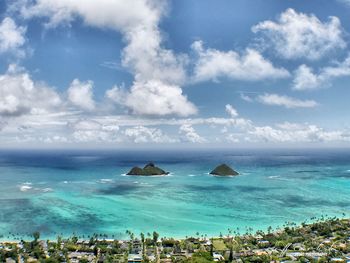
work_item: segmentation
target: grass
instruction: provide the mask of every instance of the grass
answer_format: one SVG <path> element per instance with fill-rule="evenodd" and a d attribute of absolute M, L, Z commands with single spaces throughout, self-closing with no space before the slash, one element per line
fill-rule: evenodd
<path fill-rule="evenodd" d="M 214 239 L 213 242 L 214 249 L 220 251 L 226 250 L 227 248 L 223 240 L 218 239 Z"/>

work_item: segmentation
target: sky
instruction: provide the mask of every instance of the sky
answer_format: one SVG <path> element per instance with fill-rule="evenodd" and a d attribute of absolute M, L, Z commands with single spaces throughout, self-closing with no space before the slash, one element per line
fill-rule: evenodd
<path fill-rule="evenodd" d="M 252 147 L 350 147 L 350 86 L 350 0 L 154 0 L 1 0 L 0 5 L 0 148 L 96 148 L 219 147 L 237 148 Z"/>

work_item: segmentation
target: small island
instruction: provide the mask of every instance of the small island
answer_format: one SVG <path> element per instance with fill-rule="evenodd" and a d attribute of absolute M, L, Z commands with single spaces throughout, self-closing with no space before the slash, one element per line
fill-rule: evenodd
<path fill-rule="evenodd" d="M 232 168 L 225 164 L 220 164 L 222 165 L 217 166 L 214 170 L 210 172 L 211 175 L 222 176 L 235 176 L 239 175 L 239 173 L 232 169 Z"/>
<path fill-rule="evenodd" d="M 149 163 L 143 168 L 138 167 L 134 167 L 126 174 L 129 175 L 147 176 L 158 175 L 166 175 L 170 173 L 168 172 L 167 172 L 160 168 L 154 165 L 154 163 Z"/>

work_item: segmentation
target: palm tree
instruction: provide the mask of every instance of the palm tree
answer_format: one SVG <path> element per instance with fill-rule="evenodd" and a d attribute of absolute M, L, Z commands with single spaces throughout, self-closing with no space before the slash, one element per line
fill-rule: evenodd
<path fill-rule="evenodd" d="M 38 241 L 40 237 L 40 233 L 37 231 L 33 233 L 34 242 L 37 243 L 37 241 Z"/>
<path fill-rule="evenodd" d="M 159 235 L 155 230 L 153 233 L 153 239 L 154 245 L 156 245 L 159 237 Z"/>
<path fill-rule="evenodd" d="M 145 254 L 145 237 L 144 233 L 142 233 L 140 234 L 141 238 L 143 255 Z"/>

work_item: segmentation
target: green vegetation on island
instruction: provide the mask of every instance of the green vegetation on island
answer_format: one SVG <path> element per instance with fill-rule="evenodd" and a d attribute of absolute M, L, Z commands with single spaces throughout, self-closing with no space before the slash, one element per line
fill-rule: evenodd
<path fill-rule="evenodd" d="M 220 164 L 222 165 L 217 166 L 214 170 L 210 172 L 211 175 L 224 176 L 234 176 L 239 175 L 239 173 L 232 169 L 232 168 L 225 164 Z"/>
<path fill-rule="evenodd" d="M 128 175 L 136 175 L 143 176 L 160 175 L 165 175 L 169 174 L 169 173 L 160 168 L 156 166 L 152 163 L 148 163 L 144 168 L 137 167 L 133 167 L 127 174 Z"/>

